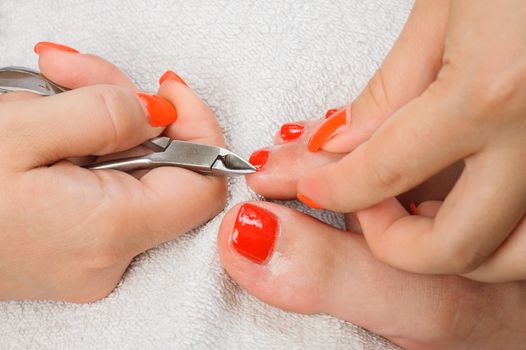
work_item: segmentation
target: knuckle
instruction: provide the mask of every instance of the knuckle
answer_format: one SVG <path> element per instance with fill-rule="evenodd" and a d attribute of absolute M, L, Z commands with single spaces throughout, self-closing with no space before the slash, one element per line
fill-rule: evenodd
<path fill-rule="evenodd" d="M 445 263 L 445 269 L 444 273 L 463 274 L 468 273 L 476 269 L 482 264 L 486 257 L 479 248 L 475 246 L 470 242 L 460 242 L 456 240 L 448 240 L 444 245 L 442 249 L 442 259 Z"/>
<path fill-rule="evenodd" d="M 475 67 L 475 75 L 472 70 L 468 70 L 469 74 L 463 72 L 462 79 L 458 79 L 454 82 L 459 82 L 457 95 L 462 97 L 467 109 L 463 115 L 476 121 L 485 120 L 496 120 L 500 121 L 507 115 L 512 115 L 518 111 L 525 112 L 523 102 L 526 97 L 526 67 L 519 65 L 514 65 L 505 69 L 492 67 Z"/>
<path fill-rule="evenodd" d="M 390 105 L 388 91 L 382 68 L 381 68 L 376 71 L 373 77 L 368 83 L 365 90 L 366 94 L 369 98 L 369 103 L 380 112 L 380 115 L 384 114 L 385 111 L 389 110 Z"/>
<path fill-rule="evenodd" d="M 125 262 L 131 260 L 132 255 L 128 246 L 127 247 L 127 242 L 123 242 L 122 234 L 119 233 L 118 222 L 117 225 L 108 225 L 112 227 L 95 227 L 93 231 L 97 235 L 92 235 L 90 242 L 83 248 L 82 255 L 84 263 L 84 268 L 92 270 L 103 270 L 121 265 Z M 103 219 L 100 221 L 107 223 L 112 221 Z"/>
<path fill-rule="evenodd" d="M 394 169 L 393 166 L 386 164 L 383 160 L 373 157 L 368 157 L 365 159 L 372 159 L 367 162 L 366 174 L 368 175 L 368 180 L 371 185 L 373 189 L 386 189 L 391 188 L 398 185 L 401 181 L 403 177 L 400 172 Z"/>
<path fill-rule="evenodd" d="M 123 90 L 116 87 L 102 85 L 93 90 L 94 97 L 97 107 L 98 105 L 97 117 L 101 124 L 101 131 L 107 134 L 103 137 L 109 141 L 109 145 L 115 145 L 123 138 L 126 133 L 126 120 L 127 110 L 129 110 L 127 99 Z"/>

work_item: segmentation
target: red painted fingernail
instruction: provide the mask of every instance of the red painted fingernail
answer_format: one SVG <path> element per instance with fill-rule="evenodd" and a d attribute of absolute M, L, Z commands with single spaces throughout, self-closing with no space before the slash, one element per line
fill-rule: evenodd
<path fill-rule="evenodd" d="M 34 47 L 34 51 L 36 54 L 40 54 L 43 50 L 50 49 L 73 53 L 79 53 L 79 51 L 73 48 L 64 45 L 51 42 L 47 42 L 43 41 L 45 42 L 38 42 Z"/>
<path fill-rule="evenodd" d="M 418 215 L 418 209 L 415 203 L 414 202 L 410 202 L 409 205 L 409 209 L 411 210 L 409 210 L 412 215 Z"/>
<path fill-rule="evenodd" d="M 311 137 L 308 143 L 308 151 L 315 152 L 321 149 L 322 146 L 333 137 L 347 124 L 346 109 L 342 109 L 331 116 L 322 124 L 321 124 Z"/>
<path fill-rule="evenodd" d="M 171 80 L 179 82 L 188 87 L 188 84 L 178 75 L 174 72 L 170 70 L 168 70 L 160 77 L 159 81 L 159 85 L 160 85 L 167 80 Z"/>
<path fill-rule="evenodd" d="M 341 108 L 339 109 L 330 109 L 326 111 L 324 118 L 327 119 L 331 116 L 337 112 L 341 110 Z"/>
<path fill-rule="evenodd" d="M 147 110 L 148 118 L 150 125 L 155 127 L 166 126 L 176 121 L 177 117 L 177 112 L 174 106 L 170 102 L 163 98 L 156 95 L 149 94 L 141 92 L 136 93 L 136 94 Z"/>
<path fill-rule="evenodd" d="M 298 194 L 297 195 L 297 199 L 301 201 L 301 202 L 310 207 L 316 209 L 322 209 L 322 207 L 313 200 L 305 195 L 300 193 Z"/>
<path fill-rule="evenodd" d="M 276 217 L 269 211 L 257 206 L 248 203 L 242 205 L 239 210 L 232 234 L 231 241 L 233 246 L 237 252 L 256 263 L 261 264 L 267 261 L 272 254 L 278 233 L 278 223 Z"/>
<path fill-rule="evenodd" d="M 290 141 L 294 140 L 298 138 L 303 134 L 304 130 L 304 126 L 303 126 L 299 124 L 291 123 L 287 123 L 281 126 L 280 133 L 281 139 L 284 141 Z"/>
<path fill-rule="evenodd" d="M 268 160 L 270 152 L 270 150 L 266 149 L 256 150 L 249 158 L 249 163 L 256 167 L 257 171 L 259 171 L 263 170 Z"/>

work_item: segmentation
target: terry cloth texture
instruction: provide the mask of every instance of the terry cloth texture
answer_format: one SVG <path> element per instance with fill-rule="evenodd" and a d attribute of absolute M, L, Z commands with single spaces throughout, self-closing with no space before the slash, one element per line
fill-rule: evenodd
<path fill-rule="evenodd" d="M 100 55 L 120 66 L 144 91 L 156 91 L 158 78 L 167 68 L 179 73 L 216 113 L 224 131 L 229 148 L 246 157 L 254 150 L 271 143 L 274 132 L 285 122 L 322 117 L 326 109 L 347 103 L 359 93 L 381 62 L 402 28 L 412 5 L 410 0 L 269 0 L 265 1 L 243 0 L 117 0 L 0 0 L 0 66 L 21 65 L 36 68 L 36 58 L 31 48 L 38 41 L 52 41 L 65 44 L 84 52 Z M 262 303 L 238 287 L 222 270 L 216 251 L 216 236 L 223 213 L 198 229 L 137 257 L 114 292 L 104 300 L 86 305 L 51 302 L 0 302 L 0 349 L 394 349 L 389 342 L 358 327 L 325 315 L 308 316 L 285 312 Z M 230 180 L 228 208 L 239 202 L 258 198 L 247 187 L 242 177 Z M 337 214 L 308 212 L 335 226 L 342 226 L 342 218 Z M 288 204 L 307 211 L 295 201 Z"/>

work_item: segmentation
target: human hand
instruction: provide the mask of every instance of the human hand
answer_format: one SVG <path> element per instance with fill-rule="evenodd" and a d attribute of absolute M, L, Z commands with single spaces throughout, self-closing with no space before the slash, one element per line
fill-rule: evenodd
<path fill-rule="evenodd" d="M 487 284 L 455 276 L 433 276 L 410 273 L 393 268 L 375 259 L 370 251 L 353 215 L 346 215 L 347 232 L 327 225 L 309 216 L 289 208 L 266 202 L 253 202 L 237 205 L 227 212 L 219 230 L 218 249 L 222 264 L 230 276 L 243 288 L 265 303 L 290 311 L 309 314 L 324 313 L 346 320 L 375 332 L 408 349 L 491 349 L 495 348 L 520 349 L 526 340 L 523 330 L 526 325 L 525 302 L 526 282 Z M 293 141 L 284 142 L 278 134 L 275 138 L 275 145 L 267 148 L 267 160 L 263 162 L 265 153 L 260 153 L 262 171 L 248 176 L 246 181 L 257 193 L 269 198 L 290 199 L 296 196 L 297 183 L 306 170 L 332 163 L 345 155 L 322 151 L 314 153 L 307 151 L 306 143 L 317 124 L 311 122 L 300 122 L 305 132 Z M 405 204 L 425 198 L 441 199 L 450 189 L 463 167 L 450 168 L 403 196 Z M 385 210 L 378 213 L 376 218 L 382 225 L 410 215 L 397 203 L 394 211 Z M 421 205 L 418 209 L 420 215 L 429 216 L 434 209 L 428 205 Z"/>
<path fill-rule="evenodd" d="M 339 161 L 309 172 L 298 182 L 297 192 L 323 208 L 341 212 L 358 212 L 365 238 L 374 255 L 382 261 L 407 271 L 434 274 L 460 274 L 475 280 L 493 282 L 521 280 L 526 278 L 526 227 L 524 216 L 526 209 L 526 184 L 524 160 L 526 156 L 526 26 L 524 19 L 526 4 L 519 0 L 494 1 L 455 0 L 451 1 L 417 1 L 405 29 L 381 68 L 362 94 L 347 110 L 335 114 L 315 132 L 309 143 L 310 151 L 352 152 Z M 432 209 L 427 215 L 403 216 L 388 223 L 380 219 L 385 212 L 402 212 L 397 203 L 390 198 L 411 189 L 455 162 L 464 161 L 465 167 L 454 187 L 443 202 L 425 202 L 420 205 Z"/>
<path fill-rule="evenodd" d="M 76 302 L 89 302 L 102 298 L 112 291 L 134 256 L 163 242 L 173 239 L 205 222 L 222 210 L 226 200 L 226 184 L 224 179 L 204 176 L 182 168 L 166 167 L 157 168 L 137 177 L 114 170 L 91 171 L 80 167 L 65 159 L 93 155 L 101 156 L 126 150 L 162 133 L 172 138 L 222 146 L 224 142 L 219 124 L 210 110 L 185 83 L 172 74 L 165 75 L 156 97 L 136 97 L 137 88 L 121 71 L 107 61 L 92 55 L 81 54 L 67 48 L 41 44 L 36 47 L 41 72 L 52 81 L 74 90 L 50 97 L 41 97 L 27 93 L 11 93 L 0 96 L 0 155 L 3 165 L 0 171 L 0 241 L 0 300 L 29 299 L 62 300 Z"/>

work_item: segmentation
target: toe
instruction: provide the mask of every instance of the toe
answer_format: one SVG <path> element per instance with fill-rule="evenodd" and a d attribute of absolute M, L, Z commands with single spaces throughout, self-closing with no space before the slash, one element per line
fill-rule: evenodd
<path fill-rule="evenodd" d="M 257 193 L 267 198 L 284 199 L 292 199 L 296 197 L 297 192 L 296 188 L 299 180 L 304 174 L 313 169 L 336 161 L 342 158 L 341 154 L 322 152 L 313 153 L 307 151 L 305 143 L 301 142 L 289 142 L 256 151 L 251 158 L 257 161 L 258 172 L 257 172 L 246 177 L 248 185 Z M 265 157 L 255 157 L 262 154 L 263 150 Z"/>
<path fill-rule="evenodd" d="M 404 272 L 388 266 L 374 259 L 368 249 L 361 235 L 341 231 L 294 210 L 266 202 L 254 202 L 235 206 L 225 215 L 219 231 L 218 248 L 221 261 L 228 274 L 244 289 L 264 302 L 286 310 L 302 313 L 326 313 L 351 322 L 383 335 L 401 344 L 417 344 L 420 336 L 434 339 L 465 334 L 473 324 L 468 321 L 456 319 L 459 310 L 467 317 L 480 313 L 480 304 L 488 290 L 483 290 L 480 285 L 458 277 L 425 276 Z M 451 331 L 454 322 L 455 331 Z"/>

